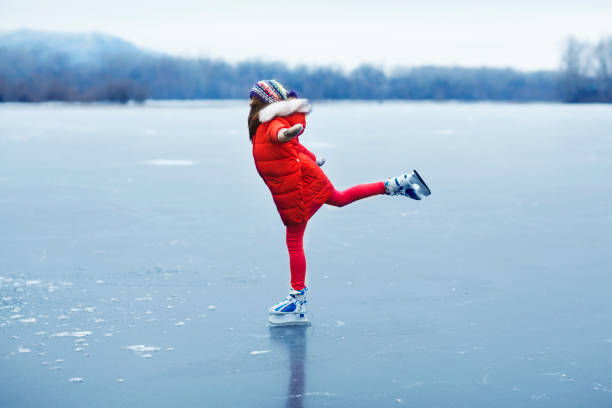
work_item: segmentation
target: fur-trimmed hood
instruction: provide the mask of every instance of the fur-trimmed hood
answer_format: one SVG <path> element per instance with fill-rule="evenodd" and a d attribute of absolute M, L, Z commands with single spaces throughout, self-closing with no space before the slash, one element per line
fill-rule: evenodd
<path fill-rule="evenodd" d="M 282 117 L 290 115 L 297 112 L 308 114 L 312 111 L 312 106 L 308 100 L 309 99 L 300 98 L 296 99 L 292 99 L 275 102 L 270 104 L 262 109 L 259 113 L 259 121 L 262 123 L 268 122 L 275 117 Z"/>

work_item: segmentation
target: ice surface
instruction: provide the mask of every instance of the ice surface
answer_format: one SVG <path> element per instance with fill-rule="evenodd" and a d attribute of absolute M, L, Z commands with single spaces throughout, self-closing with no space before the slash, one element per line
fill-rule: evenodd
<path fill-rule="evenodd" d="M 310 407 L 491 407 L 611 407 L 612 403 L 612 305 L 610 301 L 612 229 L 612 107 L 603 105 L 410 103 L 328 103 L 316 105 L 301 141 L 318 155 L 328 158 L 324 171 L 339 190 L 417 169 L 433 190 L 432 196 L 419 202 L 400 197 L 374 197 L 340 209 L 324 207 L 312 219 L 305 234 L 312 327 L 267 327 L 267 308 L 287 293 L 288 277 L 284 230 L 269 193 L 253 167 L 245 122 L 248 106 L 243 102 L 156 103 L 140 106 L 0 104 L 0 406 L 107 407 L 111 406 Z M 70 379 L 85 379 L 76 387 Z"/>

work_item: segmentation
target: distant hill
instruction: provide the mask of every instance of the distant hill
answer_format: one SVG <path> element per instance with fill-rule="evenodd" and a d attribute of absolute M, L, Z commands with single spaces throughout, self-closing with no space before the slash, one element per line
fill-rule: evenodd
<path fill-rule="evenodd" d="M 231 64 L 220 60 L 181 58 L 143 50 L 120 38 L 98 33 L 63 33 L 20 30 L 0 33 L 0 101 L 34 102 L 51 100 L 72 101 L 99 101 L 126 102 L 130 100 L 142 101 L 148 98 L 159 99 L 206 99 L 247 98 L 249 89 L 253 82 L 265 78 L 276 78 L 289 87 L 313 99 L 354 99 L 377 100 L 393 99 L 412 100 L 442 100 L 549 101 L 558 99 L 556 71 L 522 72 L 510 69 L 437 67 L 398 68 L 389 74 L 374 65 L 363 65 L 349 72 L 334 68 L 299 66 L 291 69 L 283 63 L 252 61 Z"/>
<path fill-rule="evenodd" d="M 118 37 L 99 33 L 63 33 L 28 30 L 24 29 L 10 32 L 0 32 L 0 48 L 14 52 L 27 53 L 38 61 L 45 62 L 59 55 L 66 56 L 70 64 L 77 65 L 97 64 L 102 58 L 111 55 L 143 54 L 144 52 L 132 44 Z"/>

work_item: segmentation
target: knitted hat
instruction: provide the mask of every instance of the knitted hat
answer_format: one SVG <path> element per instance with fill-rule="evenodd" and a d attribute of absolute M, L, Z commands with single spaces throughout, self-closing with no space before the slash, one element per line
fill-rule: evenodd
<path fill-rule="evenodd" d="M 262 80 L 255 83 L 251 89 L 250 93 L 250 97 L 256 97 L 262 101 L 267 103 L 271 103 L 287 99 L 289 97 L 298 97 L 297 92 L 293 91 L 288 92 L 278 81 L 273 79 L 271 80 Z"/>

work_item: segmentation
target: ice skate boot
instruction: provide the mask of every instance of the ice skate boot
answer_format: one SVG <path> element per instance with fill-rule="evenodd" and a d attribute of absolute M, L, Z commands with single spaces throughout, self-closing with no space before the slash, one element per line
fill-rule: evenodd
<path fill-rule="evenodd" d="M 384 182 L 386 193 L 389 195 L 404 195 L 416 200 L 420 200 L 424 197 L 429 196 L 431 192 L 427 185 L 417 172 L 415 169 L 412 173 L 402 175 L 398 177 L 388 179 Z"/>
<path fill-rule="evenodd" d="M 297 291 L 292 289 L 287 297 L 273 306 L 269 310 L 269 322 L 270 326 L 297 325 L 309 325 L 310 322 L 306 313 L 306 306 L 307 302 L 306 297 L 308 289 L 306 286 L 303 290 Z"/>

